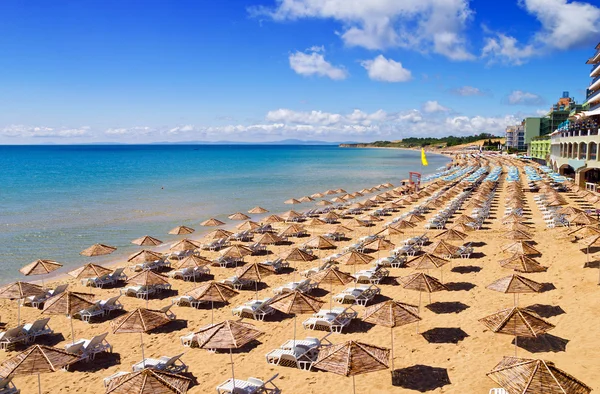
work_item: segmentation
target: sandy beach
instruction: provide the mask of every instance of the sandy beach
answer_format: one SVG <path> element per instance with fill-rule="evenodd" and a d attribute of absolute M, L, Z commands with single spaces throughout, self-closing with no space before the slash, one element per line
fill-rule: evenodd
<path fill-rule="evenodd" d="M 356 392 L 405 393 L 423 392 L 440 393 L 487 393 L 491 387 L 499 387 L 485 375 L 505 356 L 515 356 L 512 336 L 493 333 L 477 320 L 513 305 L 513 296 L 486 289 L 489 284 L 514 272 L 499 266 L 498 261 L 511 256 L 500 249 L 511 241 L 500 236 L 507 230 L 502 224 L 507 192 L 506 167 L 510 162 L 490 156 L 489 166 L 505 165 L 493 203 L 490 216 L 479 230 L 470 232 L 466 241 L 448 241 L 454 244 L 473 243 L 474 252 L 469 259 L 455 259 L 440 269 L 427 271 L 430 275 L 442 280 L 449 290 L 431 294 L 431 305 L 427 294 L 423 294 L 419 327 L 413 324 L 395 328 L 395 368 L 407 376 L 401 387 L 393 386 L 389 369 L 355 377 Z M 535 258 L 548 271 L 522 275 L 545 285 L 542 293 L 519 295 L 519 306 L 529 308 L 556 327 L 539 339 L 519 339 L 518 357 L 549 360 L 595 390 L 600 389 L 596 366 L 600 358 L 596 328 L 600 323 L 600 314 L 595 307 L 595 297 L 598 290 L 598 265 L 593 263 L 585 268 L 587 257 L 565 227 L 548 228 L 531 192 L 526 191 L 524 216 L 541 257 Z M 265 354 L 292 338 L 294 319 L 278 312 L 262 321 L 243 319 L 265 333 L 255 345 L 233 354 L 236 379 L 245 379 L 251 376 L 266 380 L 277 374 L 274 383 L 285 393 L 352 393 L 352 379 L 319 370 L 305 371 L 294 368 L 270 365 L 265 361 Z M 145 356 L 156 358 L 184 353 L 181 359 L 189 368 L 188 375 L 195 380 L 188 393 L 209 393 L 231 376 L 230 354 L 183 347 L 179 338 L 211 322 L 211 309 L 172 306 L 177 318 L 158 333 L 144 334 Z M 110 322 L 117 314 L 90 324 L 73 320 L 76 339 L 90 338 L 94 335 L 109 332 L 107 340 L 113 347 L 113 354 L 99 354 L 94 361 L 77 363 L 67 371 L 41 375 L 43 392 L 104 393 L 103 378 L 120 371 L 131 371 L 131 366 L 142 359 L 138 334 L 112 334 Z M 353 306 L 359 316 L 341 333 L 333 333 L 326 338 L 336 345 L 350 339 L 383 347 L 390 348 L 390 329 L 360 321 L 365 307 Z M 408 268 L 388 268 L 390 274 L 378 286 L 382 292 L 369 305 L 390 299 L 416 305 L 419 301 L 419 293 L 401 288 L 397 280 L 416 271 Z M 356 227 L 349 222 L 353 219 L 341 219 L 340 223 L 354 229 L 351 240 L 336 242 L 337 249 L 314 251 L 321 258 L 340 250 L 360 237 L 382 231 L 385 223 L 424 201 L 422 196 L 418 201 L 386 216 L 370 228 Z M 56 334 L 35 342 L 62 348 L 71 341 L 69 319 L 63 316 L 51 316 L 50 326 Z M 332 227 L 328 226 L 306 226 L 310 237 L 289 239 L 296 245 L 267 246 L 271 254 L 245 257 L 246 264 L 274 258 Z M 94 293 L 96 299 L 106 299 L 119 293 L 120 288 L 85 288 L 75 279 L 62 276 L 45 285 L 52 287 L 67 282 L 71 291 Z M 173 291 L 160 299 L 149 299 L 149 309 L 159 309 L 171 303 L 172 299 L 196 287 L 198 283 L 170 279 Z M 243 290 L 225 306 L 214 310 L 215 322 L 238 319 L 231 314 L 232 308 L 256 297 L 254 289 Z M 286 273 L 266 277 L 258 292 L 259 299 L 273 296 L 273 288 L 302 277 L 289 269 Z M 2 311 L 0 319 L 5 329 L 17 326 L 16 301 L 0 300 Z M 425 230 L 422 222 L 403 234 L 386 238 L 399 247 L 404 239 L 426 233 L 431 240 L 444 230 Z M 20 376 L 12 379 L 23 394 L 37 392 L 37 376 Z M 21 310 L 21 320 L 28 323 L 44 316 L 39 309 L 24 306 Z M 306 330 L 300 325 L 309 315 L 298 316 L 298 338 L 326 336 L 327 332 Z M 123 295 L 120 299 L 126 311 L 146 306 L 146 301 Z M 216 281 L 233 276 L 235 269 L 210 266 L 210 271 Z M 329 303 L 329 285 L 313 290 L 312 295 Z M 290 263 L 298 272 L 322 264 L 316 261 Z M 571 206 L 579 207 L 581 202 L 573 192 L 561 193 Z M 18 346 L 16 350 L 0 351 L 0 363 L 26 347 Z M 219 256 L 219 251 L 202 251 L 201 255 L 211 260 Z M 454 217 L 472 212 L 467 201 Z M 310 204 L 289 207 L 299 211 L 314 207 Z M 353 273 L 354 266 L 338 266 L 343 272 Z M 348 286 L 333 286 L 333 295 L 340 292 Z M 125 261 L 113 261 L 114 266 L 127 266 Z M 427 220 L 435 214 L 434 210 L 424 214 Z M 525 176 L 521 171 L 521 184 L 525 184 Z M 249 206 L 260 205 L 260 201 L 252 201 Z M 390 252 L 382 251 L 379 256 L 385 256 Z M 355 269 L 366 269 L 365 264 Z"/>

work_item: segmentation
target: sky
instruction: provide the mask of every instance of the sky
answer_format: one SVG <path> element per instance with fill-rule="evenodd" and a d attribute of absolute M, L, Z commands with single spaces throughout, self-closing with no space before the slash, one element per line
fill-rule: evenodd
<path fill-rule="evenodd" d="M 580 103 L 584 101 L 591 66 L 585 64 L 600 39 L 600 1 L 554 0 L 187 0 L 51 0 L 2 0 L 0 10 L 0 144 L 67 144 L 109 142 L 136 143 L 198 141 L 276 141 L 290 139 L 346 142 L 351 141 L 395 140 L 411 136 L 471 135 L 483 132 L 501 135 L 506 127 L 526 117 L 543 115 L 565 90 Z"/>

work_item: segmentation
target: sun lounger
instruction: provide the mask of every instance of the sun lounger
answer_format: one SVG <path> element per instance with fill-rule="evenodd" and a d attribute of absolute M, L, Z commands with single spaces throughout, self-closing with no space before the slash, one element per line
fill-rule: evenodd
<path fill-rule="evenodd" d="M 322 310 L 317 313 L 313 314 L 313 316 L 305 320 L 302 324 L 305 329 L 320 330 L 341 333 L 344 327 L 350 324 L 351 320 L 357 317 L 357 313 L 349 307 L 347 308 L 334 308 L 331 310 Z"/>
<path fill-rule="evenodd" d="M 0 349 L 7 350 L 11 347 L 18 343 L 25 343 L 27 339 L 23 324 L 18 326 L 0 333 Z"/>
<path fill-rule="evenodd" d="M 305 277 L 309 277 L 313 275 L 318 272 L 322 271 L 332 266 L 334 264 L 333 263 L 329 261 L 325 261 L 321 266 L 313 267 L 307 270 L 301 272 L 300 274 Z"/>
<path fill-rule="evenodd" d="M 273 377 L 266 381 L 251 377 L 246 380 L 235 379 L 235 383 L 232 379 L 229 379 L 225 382 L 219 385 L 216 389 L 218 394 L 259 394 L 257 393 L 266 394 L 278 394 L 282 391 L 272 382 L 277 378 L 278 374 L 273 376 Z M 235 393 L 233 392 L 235 387 Z"/>
<path fill-rule="evenodd" d="M 247 302 L 240 306 L 233 309 L 232 312 L 233 315 L 243 317 L 251 317 L 256 320 L 263 321 L 266 316 L 274 313 L 276 311 L 267 304 L 271 301 L 271 298 L 267 298 L 262 300 L 255 300 Z"/>
<path fill-rule="evenodd" d="M 390 256 L 381 258 L 377 260 L 376 260 L 374 264 L 376 268 L 383 267 L 401 268 L 405 263 L 406 263 L 407 259 L 405 256 L 401 256 L 397 255 L 399 256 Z"/>
<path fill-rule="evenodd" d="M 176 315 L 171 311 L 170 310 L 173 304 L 168 304 L 160 309 L 159 311 L 165 314 L 167 318 L 171 320 L 175 320 L 176 319 Z"/>
<path fill-rule="evenodd" d="M 103 316 L 107 314 L 107 311 L 100 306 L 100 301 L 94 304 L 94 305 L 90 307 L 80 311 L 75 314 L 74 317 L 79 317 L 83 322 L 89 323 L 94 318 L 99 316 Z"/>
<path fill-rule="evenodd" d="M 295 347 L 283 349 L 284 348 L 275 349 L 266 354 L 266 361 L 270 364 L 280 366 L 285 366 L 298 368 L 304 370 L 309 370 L 312 368 L 312 364 L 316 361 L 318 354 L 318 344 L 314 347 L 308 347 L 297 344 Z"/>
<path fill-rule="evenodd" d="M 122 376 L 130 374 L 130 372 L 120 371 L 119 371 L 103 379 L 103 383 L 105 388 L 109 385 L 111 381 Z"/>
<path fill-rule="evenodd" d="M 154 294 L 157 290 L 155 288 L 146 286 L 131 286 L 120 290 L 120 295 L 131 296 L 136 297 L 142 299 L 148 299 L 150 295 Z"/>
<path fill-rule="evenodd" d="M 182 353 L 171 357 L 167 356 L 163 356 L 158 359 L 147 358 L 140 362 L 133 365 L 132 368 L 133 372 L 137 372 L 142 370 L 145 368 L 151 368 L 176 374 L 188 371 L 188 366 L 180 360 L 184 353 Z"/>
<path fill-rule="evenodd" d="M 359 286 L 347 288 L 337 295 L 333 296 L 333 300 L 340 303 L 345 304 L 354 304 L 362 306 L 366 306 L 368 302 L 372 301 L 376 295 L 380 294 L 381 290 L 377 287 L 373 285 L 359 285 Z"/>
<path fill-rule="evenodd" d="M 117 310 L 121 310 L 123 309 L 123 305 L 119 302 L 120 295 L 117 295 L 106 300 L 102 300 L 98 302 L 99 307 L 103 310 L 105 314 L 109 314 L 113 311 Z"/>
<path fill-rule="evenodd" d="M 52 290 L 48 290 L 45 295 L 26 297 L 23 301 L 23 306 L 31 306 L 35 308 L 38 308 L 48 299 L 63 292 L 68 288 L 68 284 L 60 284 L 56 288 Z"/>
<path fill-rule="evenodd" d="M 272 260 L 263 261 L 262 264 L 267 265 L 273 267 L 276 273 L 280 273 L 283 268 L 287 268 L 289 267 L 289 263 L 281 258 L 276 258 L 278 259 Z"/>
<path fill-rule="evenodd" d="M 93 361 L 97 353 L 108 352 L 112 353 L 112 346 L 106 340 L 108 333 L 104 333 L 93 337 L 91 340 L 85 339 L 81 339 L 73 343 L 65 345 L 65 350 L 70 353 L 79 355 L 81 361 Z"/>
<path fill-rule="evenodd" d="M 236 290 L 240 290 L 245 287 L 248 288 L 254 286 L 254 281 L 252 280 L 240 279 L 236 276 L 233 276 L 226 279 L 220 281 L 220 283 L 231 287 L 235 289 Z"/>
<path fill-rule="evenodd" d="M 304 293 L 307 293 L 313 290 L 318 284 L 314 283 L 309 279 L 307 279 L 297 282 L 290 282 L 272 290 L 276 295 L 296 291 L 300 291 Z"/>
<path fill-rule="evenodd" d="M 20 394 L 21 391 L 15 387 L 14 383 L 12 381 L 12 377 L 7 377 L 9 378 L 0 378 L 0 394 Z"/>
<path fill-rule="evenodd" d="M 491 390 L 490 388 L 489 394 L 508 394 L 508 392 L 503 388 L 492 388 Z"/>
<path fill-rule="evenodd" d="M 194 347 L 194 345 L 197 345 L 197 340 L 196 336 L 197 332 L 193 332 L 191 333 L 190 333 L 180 337 L 181 342 L 184 347 Z M 210 324 L 200 328 L 199 331 L 202 331 L 213 326 Z"/>
<path fill-rule="evenodd" d="M 365 283 L 365 282 L 373 284 L 379 284 L 385 277 L 389 276 L 389 271 L 385 269 L 381 268 L 373 268 L 359 271 L 352 275 L 355 279 L 357 283 Z"/>
<path fill-rule="evenodd" d="M 243 259 L 234 259 L 229 257 L 223 256 L 219 256 L 217 259 L 213 260 L 212 264 L 218 266 L 222 268 L 226 268 L 231 265 L 235 267 L 237 267 L 237 263 L 243 261 Z"/>
<path fill-rule="evenodd" d="M 54 332 L 48 325 L 50 318 L 45 318 L 43 319 L 39 319 L 33 323 L 23 325 L 23 331 L 25 334 L 27 343 L 33 343 L 38 337 L 53 334 Z"/>

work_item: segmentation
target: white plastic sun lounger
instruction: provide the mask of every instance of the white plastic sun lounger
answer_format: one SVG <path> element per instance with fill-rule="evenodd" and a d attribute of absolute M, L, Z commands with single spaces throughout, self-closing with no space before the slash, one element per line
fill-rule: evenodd
<path fill-rule="evenodd" d="M 279 376 L 276 373 L 273 377 L 266 381 L 251 377 L 246 380 L 235 379 L 235 381 L 229 379 L 215 388 L 218 394 L 259 394 L 257 393 L 266 394 L 278 394 L 282 391 L 274 384 L 274 380 Z M 235 393 L 233 392 L 235 387 Z"/>
<path fill-rule="evenodd" d="M 135 364 L 132 367 L 133 372 L 137 372 L 142 370 L 145 368 L 152 368 L 168 372 L 177 374 L 178 373 L 187 372 L 188 367 L 181 359 L 183 353 L 173 356 L 163 356 L 158 359 L 147 358 L 142 361 Z"/>
<path fill-rule="evenodd" d="M 24 329 L 24 325 L 19 325 L 19 326 L 12 328 L 0 333 L 0 349 L 7 350 L 11 347 L 18 343 L 25 343 L 27 338 Z"/>
<path fill-rule="evenodd" d="M 245 317 L 251 317 L 256 320 L 263 321 L 266 316 L 274 313 L 276 311 L 267 304 L 271 301 L 271 298 L 267 298 L 262 300 L 255 300 L 245 303 L 241 306 L 237 307 L 232 310 L 232 314 L 236 316 Z"/>
<path fill-rule="evenodd" d="M 20 394 L 21 391 L 15 387 L 14 383 L 12 381 L 12 377 L 7 377 L 9 378 L 0 378 L 0 394 Z"/>
<path fill-rule="evenodd" d="M 39 319 L 33 323 L 23 325 L 23 330 L 26 336 L 26 342 L 31 343 L 35 341 L 38 337 L 53 334 L 54 332 L 48 325 L 50 318 L 46 318 L 42 319 Z"/>

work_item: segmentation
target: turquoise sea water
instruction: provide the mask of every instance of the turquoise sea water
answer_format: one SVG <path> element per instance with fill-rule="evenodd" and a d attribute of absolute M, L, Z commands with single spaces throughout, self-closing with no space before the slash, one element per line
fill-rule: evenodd
<path fill-rule="evenodd" d="M 389 181 L 395 184 L 408 176 L 408 171 L 421 170 L 419 152 L 382 149 L 351 149 L 332 146 L 164 145 L 121 146 L 0 146 L 0 282 L 4 283 L 20 277 L 18 268 L 38 258 L 52 259 L 66 264 L 59 272 L 65 272 L 90 260 L 77 253 L 95 243 L 103 243 L 119 247 L 114 254 L 94 261 L 118 261 L 140 248 L 130 243 L 132 239 L 148 234 L 167 242 L 182 238 L 167 234 L 172 227 L 184 224 L 196 229 L 195 238 L 212 229 L 200 227 L 198 223 L 212 216 L 228 222 L 227 215 L 260 205 L 277 214 L 292 208 L 298 210 L 316 207 L 313 203 L 291 206 L 282 204 L 287 198 L 299 197 L 330 189 L 343 188 L 350 192 Z M 428 155 L 429 165 L 424 172 L 430 173 L 450 160 L 440 155 Z"/>

